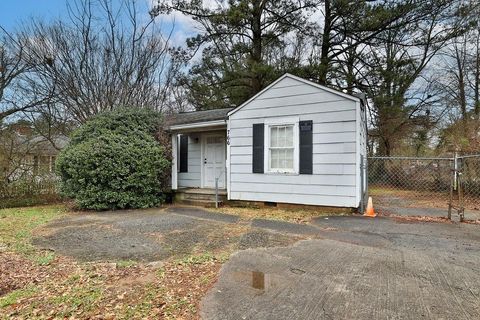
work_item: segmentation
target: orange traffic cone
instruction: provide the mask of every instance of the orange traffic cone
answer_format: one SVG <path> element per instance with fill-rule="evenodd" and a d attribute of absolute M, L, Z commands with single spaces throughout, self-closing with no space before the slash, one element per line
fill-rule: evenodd
<path fill-rule="evenodd" d="M 365 213 L 364 212 L 363 216 L 370 217 L 376 217 L 376 215 L 374 211 L 372 197 L 369 197 L 367 207 Z"/>

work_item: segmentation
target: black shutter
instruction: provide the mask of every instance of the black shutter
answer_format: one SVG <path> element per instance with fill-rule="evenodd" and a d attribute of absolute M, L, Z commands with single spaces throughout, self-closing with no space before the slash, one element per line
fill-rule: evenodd
<path fill-rule="evenodd" d="M 264 123 L 259 123 L 257 124 L 253 124 L 253 144 L 252 142 L 253 147 L 252 154 L 253 154 L 252 161 L 252 169 L 253 173 L 264 173 Z"/>
<path fill-rule="evenodd" d="M 313 123 L 310 119 L 306 121 L 300 121 L 299 124 L 300 129 L 299 140 L 300 153 L 299 156 L 299 170 L 300 174 L 313 174 L 313 136 L 312 132 L 313 127 Z"/>
<path fill-rule="evenodd" d="M 180 138 L 180 149 L 179 156 L 180 154 L 179 163 L 179 172 L 188 172 L 188 135 L 181 135 Z"/>

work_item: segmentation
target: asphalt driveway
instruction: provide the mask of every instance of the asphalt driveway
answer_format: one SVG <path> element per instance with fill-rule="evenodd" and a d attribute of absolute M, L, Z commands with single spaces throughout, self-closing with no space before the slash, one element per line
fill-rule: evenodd
<path fill-rule="evenodd" d="M 130 210 L 110 212 L 81 212 L 72 214 L 48 224 L 38 231 L 33 240 L 34 245 L 42 249 L 54 251 L 65 256 L 69 256 L 81 261 L 107 261 L 132 260 L 148 262 L 162 260 L 174 256 L 180 257 L 191 254 L 208 252 L 229 251 L 260 247 L 285 246 L 307 237 L 305 235 L 285 234 L 255 227 L 233 215 L 214 213 L 194 208 L 171 207 L 167 209 Z"/>

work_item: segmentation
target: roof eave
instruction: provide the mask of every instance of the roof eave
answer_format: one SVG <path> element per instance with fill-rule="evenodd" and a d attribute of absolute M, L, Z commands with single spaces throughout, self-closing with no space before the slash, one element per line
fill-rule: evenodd
<path fill-rule="evenodd" d="M 190 123 L 182 124 L 178 124 L 169 126 L 168 131 L 179 131 L 189 129 L 196 129 L 213 127 L 226 126 L 226 121 L 227 120 L 224 119 L 220 120 L 206 121 Z"/>

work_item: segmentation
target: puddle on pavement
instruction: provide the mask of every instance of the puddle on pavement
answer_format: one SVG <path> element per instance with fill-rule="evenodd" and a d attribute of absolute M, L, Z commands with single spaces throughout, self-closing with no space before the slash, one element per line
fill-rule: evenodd
<path fill-rule="evenodd" d="M 265 275 L 263 272 L 257 271 L 252 271 L 252 287 L 255 289 L 265 290 Z"/>
<path fill-rule="evenodd" d="M 236 282 L 257 290 L 265 291 L 273 289 L 282 286 L 288 286 L 292 282 L 296 281 L 295 278 L 300 275 L 302 275 L 306 272 L 304 270 L 296 268 L 290 268 L 290 276 L 287 274 L 279 274 L 267 273 L 260 271 L 256 270 L 248 271 L 240 271 L 234 272 L 233 277 Z"/>

